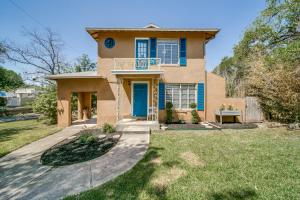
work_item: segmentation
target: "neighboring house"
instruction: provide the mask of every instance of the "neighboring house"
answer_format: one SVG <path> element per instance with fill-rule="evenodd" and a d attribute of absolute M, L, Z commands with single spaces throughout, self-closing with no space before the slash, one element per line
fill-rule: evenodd
<path fill-rule="evenodd" d="M 34 100 L 34 99 L 38 93 L 35 88 L 20 88 L 13 92 L 0 92 L 0 96 L 2 96 L 6 98 L 7 100 L 7 106 L 10 107 L 17 107 L 22 106 L 29 102 Z"/>
<path fill-rule="evenodd" d="M 15 91 L 15 92 L 17 96 L 18 97 L 22 99 L 23 98 L 35 98 L 37 96 L 38 92 L 35 88 L 20 88 Z"/>
<path fill-rule="evenodd" d="M 164 122 L 166 117 L 165 106 L 167 101 L 171 101 L 174 106 L 174 120 L 183 120 L 190 123 L 191 117 L 189 105 L 195 101 L 199 116 L 202 121 L 215 121 L 215 111 L 223 104 L 231 104 L 243 111 L 245 106 L 243 99 L 225 98 L 225 79 L 205 70 L 205 46 L 220 30 L 213 28 L 204 29 L 200 28 L 160 28 L 153 24 L 151 24 L 143 28 L 86 28 L 87 32 L 94 38 L 98 45 L 98 67 L 96 72 L 87 72 L 53 75 L 47 78 L 57 81 L 58 97 L 58 126 L 67 126 L 71 125 L 71 92 L 78 92 L 78 118 L 82 120 L 83 110 L 90 111 L 91 103 L 91 92 L 97 92 L 97 124 L 110 123 L 115 124 L 125 119 L 136 118 L 158 122 Z"/>

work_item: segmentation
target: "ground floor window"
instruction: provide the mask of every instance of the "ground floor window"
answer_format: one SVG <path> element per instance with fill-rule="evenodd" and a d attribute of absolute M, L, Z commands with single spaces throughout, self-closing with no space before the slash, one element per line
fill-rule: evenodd
<path fill-rule="evenodd" d="M 178 109 L 186 109 L 190 108 L 190 104 L 196 102 L 196 84 L 166 84 L 166 102 L 172 102 L 173 106 L 173 108 Z"/>

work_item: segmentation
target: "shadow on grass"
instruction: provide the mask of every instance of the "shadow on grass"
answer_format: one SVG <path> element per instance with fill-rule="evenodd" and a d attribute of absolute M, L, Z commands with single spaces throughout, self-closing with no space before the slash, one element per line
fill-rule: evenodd
<path fill-rule="evenodd" d="M 66 199 L 120 199 L 118 200 L 125 199 L 129 199 L 133 200 L 140 199 L 140 195 L 145 192 L 145 188 L 149 186 L 148 185 L 150 181 L 153 174 L 157 168 L 157 164 L 150 162 L 154 159 L 160 157 L 160 152 L 164 150 L 164 148 L 154 147 L 149 147 L 148 150 L 143 159 L 128 172 L 109 182 L 99 187 L 93 189 L 87 192 L 82 193 L 78 196 L 74 196 Z M 146 190 L 146 195 L 150 196 L 154 196 L 158 199 L 165 199 L 165 190 L 159 191 L 156 189 L 151 187 L 150 189 Z"/>
<path fill-rule="evenodd" d="M 25 127 L 13 128 L 9 128 L 0 130 L 0 142 L 2 142 L 6 141 L 11 140 L 13 136 L 21 133 L 21 132 L 29 130 L 33 130 L 37 128 L 38 127 L 33 126 L 31 127 Z"/>
<path fill-rule="evenodd" d="M 227 190 L 219 192 L 213 193 L 209 195 L 211 197 L 208 199 L 217 200 L 241 200 L 252 199 L 253 197 L 257 197 L 257 194 L 255 190 L 248 188 L 242 188 L 244 189 L 228 190 Z"/>

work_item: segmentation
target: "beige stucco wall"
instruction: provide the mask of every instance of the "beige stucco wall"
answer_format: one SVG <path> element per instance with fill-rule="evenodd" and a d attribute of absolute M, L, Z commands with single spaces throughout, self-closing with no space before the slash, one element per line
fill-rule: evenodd
<path fill-rule="evenodd" d="M 225 95 L 225 79 L 219 76 L 209 72 L 207 73 L 206 84 L 206 120 L 209 121 L 215 121 L 215 111 L 219 109 L 222 104 L 225 104 L 226 106 L 231 105 L 239 110 L 241 110 L 243 115 L 244 115 L 245 111 L 245 99 L 243 98 L 226 98 Z M 223 121 L 225 122 L 228 121 L 232 121 L 232 117 L 228 118 L 225 117 Z M 242 121 L 242 117 L 238 117 L 238 121 Z"/>
<path fill-rule="evenodd" d="M 168 83 L 194 83 L 203 82 L 205 78 L 204 53 L 203 47 L 205 40 L 205 35 L 202 33 L 159 33 L 155 32 L 149 33 L 141 33 L 137 32 L 125 33 L 120 33 L 108 32 L 99 34 L 97 39 L 98 45 L 98 74 L 105 77 L 111 82 L 116 82 L 116 76 L 111 74 L 111 71 L 114 67 L 114 58 L 135 58 L 135 38 L 148 38 L 152 37 L 173 39 L 186 38 L 187 44 L 186 43 L 187 51 L 187 66 L 183 67 L 179 66 L 172 66 L 162 65 L 161 68 L 165 73 L 161 76 L 161 81 Z M 124 78 L 121 98 L 122 98 L 121 109 L 122 117 L 126 117 L 130 116 L 131 110 L 131 92 L 129 84 L 124 84 L 128 80 Z M 190 122 L 190 110 L 179 110 L 173 114 L 175 119 L 181 119 Z M 115 47 L 111 49 L 107 49 L 104 45 L 104 40 L 109 37 L 115 38 Z M 159 118 L 162 123 L 165 119 L 165 111 L 159 111 Z M 203 121 L 204 119 L 204 112 L 199 110 L 199 115 Z M 145 80 L 139 78 L 131 80 Z M 150 106 L 151 104 L 151 92 L 150 94 Z M 151 79 L 147 80 L 151 83 Z M 150 88 L 152 87 L 150 83 Z"/>
<path fill-rule="evenodd" d="M 111 87 L 107 81 L 108 80 L 97 78 L 89 78 L 87 79 L 65 79 L 57 80 L 57 95 L 58 103 L 57 101 L 58 117 L 58 125 L 61 127 L 65 127 L 71 125 L 71 96 L 72 92 L 96 92 L 97 96 L 97 123 L 100 124 L 104 122 L 113 122 L 115 119 L 115 113 L 110 112 L 111 108 L 115 108 L 115 96 L 114 92 L 110 89 Z M 107 107 L 111 107 L 108 110 Z"/>
<path fill-rule="evenodd" d="M 160 38 L 177 39 L 185 37 L 187 42 L 186 46 L 187 48 L 187 67 L 173 66 L 167 66 L 162 65 L 161 69 L 165 71 L 165 72 L 162 78 L 165 82 L 176 83 L 196 83 L 204 79 L 204 73 L 205 69 L 204 64 L 204 53 L 203 49 L 204 41 L 204 35 L 201 33 L 157 33 L 156 32 L 150 33 L 144 33 L 142 34 L 138 32 L 124 33 L 119 33 L 110 32 L 99 34 L 97 39 L 98 45 L 98 73 L 103 76 L 106 77 L 110 80 L 115 80 L 115 76 L 111 74 L 111 71 L 114 67 L 114 58 L 135 58 L 135 38 L 146 38 L 155 37 L 158 39 Z M 111 49 L 106 48 L 104 45 L 104 40 L 109 37 L 114 38 L 115 42 L 115 47 Z"/>

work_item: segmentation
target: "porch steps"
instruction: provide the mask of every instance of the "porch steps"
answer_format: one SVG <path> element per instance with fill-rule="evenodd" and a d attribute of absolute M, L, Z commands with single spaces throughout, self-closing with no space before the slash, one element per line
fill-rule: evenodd
<path fill-rule="evenodd" d="M 122 121 L 118 123 L 117 122 L 116 129 L 117 131 L 121 131 L 127 133 L 132 132 L 136 133 L 137 132 L 141 132 L 153 130 L 158 130 L 160 129 L 160 125 L 158 122 L 152 121 L 125 121 L 127 122 Z"/>
<path fill-rule="evenodd" d="M 210 129 L 214 127 L 210 126 L 212 125 L 207 122 L 201 122 L 200 124 L 204 126 L 205 128 L 209 128 Z"/>

